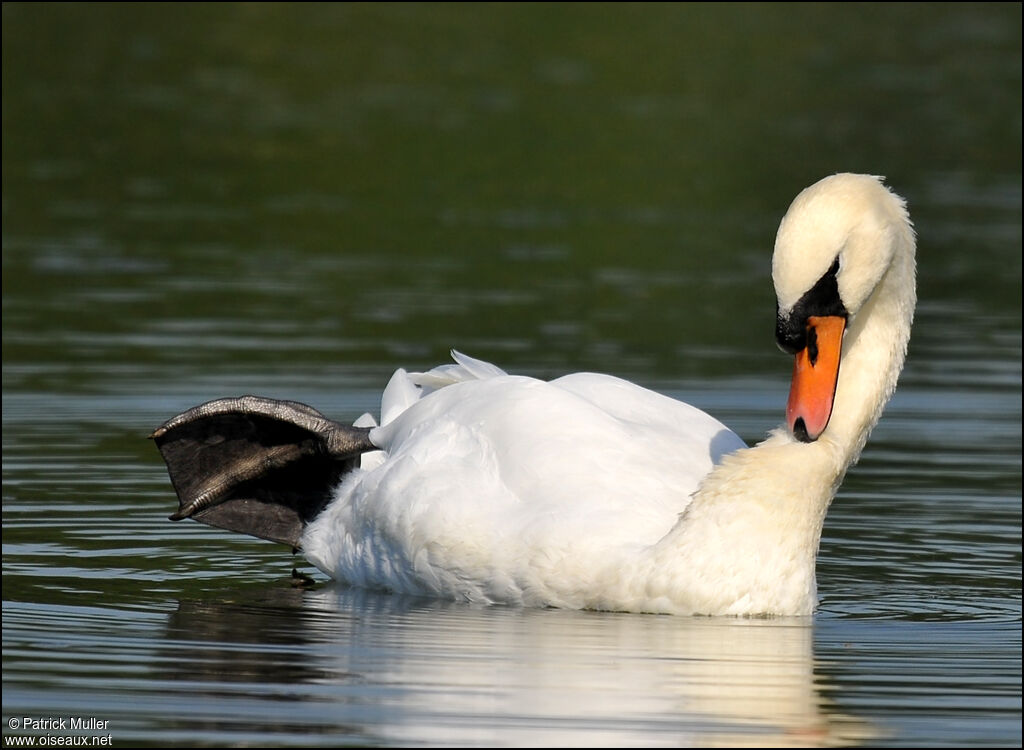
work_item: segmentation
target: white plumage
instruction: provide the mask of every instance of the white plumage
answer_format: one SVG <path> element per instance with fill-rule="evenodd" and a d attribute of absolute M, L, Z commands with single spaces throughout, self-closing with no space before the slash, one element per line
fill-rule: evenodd
<path fill-rule="evenodd" d="M 831 422 L 817 440 L 802 443 L 783 427 L 752 449 L 715 419 L 693 407 L 611 376 L 581 373 L 548 382 L 506 374 L 497 367 L 453 352 L 455 362 L 418 375 L 397 371 L 382 396 L 381 423 L 369 436 L 380 451 L 364 455 L 361 467 L 346 477 L 328 508 L 307 527 L 301 542 L 306 557 L 330 576 L 350 584 L 475 602 L 677 613 L 736 614 L 809 614 L 816 604 L 814 568 L 823 519 L 847 466 L 855 461 L 894 386 L 903 361 L 914 307 L 914 238 L 903 203 L 874 177 L 836 174 L 805 190 L 794 202 L 780 228 L 773 267 L 781 318 L 797 312 L 802 295 L 838 260 L 838 292 L 849 314 Z"/>

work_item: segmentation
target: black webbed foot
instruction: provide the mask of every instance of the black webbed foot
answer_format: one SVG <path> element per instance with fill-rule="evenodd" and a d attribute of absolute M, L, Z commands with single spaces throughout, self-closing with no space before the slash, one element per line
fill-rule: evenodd
<path fill-rule="evenodd" d="M 178 511 L 170 516 L 171 520 L 190 518 L 210 525 L 298 547 L 303 527 L 322 511 L 343 475 L 358 465 L 358 456 L 377 448 L 368 440 L 369 429 L 351 427 L 332 421 L 314 409 L 301 403 L 250 396 L 215 400 L 193 408 L 167 421 L 151 434 L 164 459 L 180 503 Z"/>

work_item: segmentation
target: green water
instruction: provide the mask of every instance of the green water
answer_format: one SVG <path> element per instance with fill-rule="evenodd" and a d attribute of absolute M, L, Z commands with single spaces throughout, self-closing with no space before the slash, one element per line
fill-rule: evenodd
<path fill-rule="evenodd" d="M 494 744 L 1019 746 L 1021 734 L 1021 5 L 630 5 L 3 5 L 3 706 L 5 742 L 14 719 L 81 716 L 109 720 L 113 744 Z M 336 589 L 322 580 L 312 592 L 292 587 L 288 551 L 200 526 L 165 521 L 176 504 L 159 456 L 144 435 L 169 416 L 208 398 L 252 392 L 304 401 L 339 419 L 378 409 L 379 392 L 395 367 L 428 368 L 454 348 L 540 378 L 582 369 L 611 372 L 701 406 L 753 442 L 781 420 L 790 364 L 774 347 L 770 255 L 778 221 L 799 189 L 836 170 L 879 173 L 908 201 L 919 237 L 919 306 L 901 387 L 827 517 L 819 564 L 820 611 L 812 620 L 747 622 L 468 607 Z"/>

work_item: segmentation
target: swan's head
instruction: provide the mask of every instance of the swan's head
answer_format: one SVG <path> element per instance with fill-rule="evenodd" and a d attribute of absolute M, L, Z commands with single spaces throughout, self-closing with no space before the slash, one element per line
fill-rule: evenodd
<path fill-rule="evenodd" d="M 817 439 L 828 425 L 834 399 L 844 334 L 892 266 L 895 255 L 905 250 L 913 253 L 913 235 L 904 200 L 886 188 L 879 177 L 837 173 L 805 189 L 797 196 L 780 224 L 771 268 L 777 297 L 776 340 L 782 350 L 797 355 L 786 420 L 795 438 L 807 443 Z"/>

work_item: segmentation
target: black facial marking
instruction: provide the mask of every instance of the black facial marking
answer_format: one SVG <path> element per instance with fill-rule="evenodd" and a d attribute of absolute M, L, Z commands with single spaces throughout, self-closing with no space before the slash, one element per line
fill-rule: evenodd
<path fill-rule="evenodd" d="M 797 440 L 801 442 L 808 443 L 813 442 L 809 435 L 803 417 L 798 417 L 793 426 L 793 433 Z"/>
<path fill-rule="evenodd" d="M 780 350 L 790 354 L 795 354 L 809 345 L 807 330 L 807 318 L 814 316 L 822 317 L 829 316 L 848 317 L 848 313 L 840 297 L 836 275 L 839 269 L 839 261 L 838 256 L 830 268 L 796 304 L 788 316 L 783 318 L 777 309 L 776 340 Z M 814 364 L 817 354 L 815 341 L 815 349 L 810 363 Z"/>
<path fill-rule="evenodd" d="M 809 360 L 812 367 L 815 366 L 818 356 L 818 351 L 816 329 L 815 327 L 809 327 L 807 330 L 807 351 Z"/>

